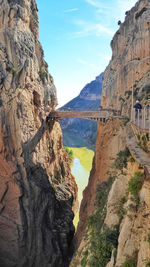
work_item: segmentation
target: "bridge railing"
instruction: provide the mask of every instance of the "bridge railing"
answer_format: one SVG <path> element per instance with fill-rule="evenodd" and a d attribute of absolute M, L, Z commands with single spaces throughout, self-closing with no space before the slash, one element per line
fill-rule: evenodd
<path fill-rule="evenodd" d="M 149 135 L 149 139 L 150 137 L 150 108 L 145 107 L 142 109 L 138 109 L 132 108 L 131 113 L 131 121 L 142 130 L 148 133 Z"/>

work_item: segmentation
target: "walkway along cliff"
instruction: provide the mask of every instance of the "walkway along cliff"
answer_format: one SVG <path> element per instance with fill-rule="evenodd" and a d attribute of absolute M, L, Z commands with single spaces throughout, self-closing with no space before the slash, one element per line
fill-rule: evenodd
<path fill-rule="evenodd" d="M 102 97 L 102 108 L 120 109 L 122 114 L 127 119 L 108 119 L 105 125 L 98 124 L 96 150 L 88 185 L 83 194 L 83 199 L 81 204 L 78 227 L 76 235 L 77 243 L 77 252 L 70 266 L 73 267 L 77 266 L 118 267 L 135 266 L 142 267 L 150 265 L 150 182 L 148 170 L 150 161 L 150 144 L 148 132 L 144 131 L 135 125 L 134 121 L 130 121 L 132 110 L 132 106 L 138 98 L 141 102 L 144 109 L 150 98 L 150 0 L 139 0 L 131 10 L 126 12 L 125 21 L 120 26 L 111 43 L 112 51 L 112 58 L 104 73 L 104 77 Z"/>
<path fill-rule="evenodd" d="M 75 212 L 77 205 L 77 186 L 71 174 L 67 155 L 62 146 L 62 135 L 59 123 L 55 121 L 49 122 L 46 118 L 50 112 L 54 110 L 57 103 L 56 92 L 52 77 L 48 72 L 48 66 L 44 59 L 44 54 L 41 46 L 38 40 L 38 25 L 37 6 L 35 0 L 1 0 L 0 3 L 0 267 L 22 266 L 27 267 L 35 266 L 44 267 L 66 267 L 72 254 L 72 241 L 74 233 L 72 205 Z"/>

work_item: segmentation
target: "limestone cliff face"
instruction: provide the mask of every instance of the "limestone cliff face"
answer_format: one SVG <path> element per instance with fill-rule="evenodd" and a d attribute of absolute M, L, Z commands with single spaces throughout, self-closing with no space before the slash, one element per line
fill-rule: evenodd
<path fill-rule="evenodd" d="M 103 90 L 102 105 L 106 107 L 111 106 L 119 109 L 121 108 L 124 113 L 128 115 L 130 111 L 132 90 L 133 88 L 134 94 L 134 99 L 144 99 L 145 95 L 149 96 L 150 88 L 150 78 L 149 74 L 150 68 L 150 6 L 150 0 L 142 0 L 137 2 L 135 6 L 129 11 L 126 14 L 125 22 L 121 24 L 119 29 L 116 33 L 111 43 L 112 53 L 112 58 L 108 66 L 105 71 L 104 75 Z"/>
<path fill-rule="evenodd" d="M 74 233 L 72 204 L 76 210 L 77 186 L 71 174 L 67 156 L 62 147 L 62 135 L 59 123 L 50 121 L 47 116 L 55 107 L 57 103 L 56 90 L 52 78 L 48 72 L 48 65 L 44 60 L 44 56 L 42 48 L 38 40 L 38 23 L 37 6 L 35 0 L 1 0 L 0 3 L 0 185 L 0 226 L 1 230 L 0 239 L 0 258 L 1 266 L 44 266 L 68 266 L 69 257 L 71 254 L 71 244 Z"/>
<path fill-rule="evenodd" d="M 125 128 L 119 121 L 110 121 L 105 127 L 101 124 L 98 125 L 97 137 L 96 148 L 95 156 L 94 157 L 92 169 L 90 174 L 88 186 L 86 188 L 83 193 L 83 199 L 81 203 L 80 214 L 80 218 L 77 231 L 77 239 L 79 244 L 82 238 L 82 235 L 86 226 L 86 221 L 88 216 L 92 215 L 95 210 L 95 203 L 96 191 L 97 185 L 107 180 L 109 175 L 113 175 L 114 170 L 112 168 L 112 164 L 117 154 L 120 150 L 124 149 L 126 142 L 126 132 Z"/>
<path fill-rule="evenodd" d="M 96 150 L 88 185 L 83 194 L 83 199 L 81 205 L 79 223 L 76 236 L 78 249 L 76 256 L 71 265 L 72 267 L 79 266 L 94 266 L 109 267 L 136 266 L 140 267 L 149 266 L 150 262 L 149 229 L 150 204 L 149 199 L 150 191 L 150 181 L 145 179 L 140 183 L 140 190 L 136 200 L 129 191 L 129 181 L 137 175 L 142 175 L 143 170 L 130 156 L 126 167 L 119 171 L 113 165 L 116 159 L 121 162 L 121 159 L 117 158 L 117 153 L 125 149 L 127 141 L 133 134 L 130 122 L 126 124 L 125 120 L 113 119 L 107 122 L 106 125 L 98 125 Z M 123 115 L 130 115 L 132 100 L 132 90 L 133 88 L 134 100 L 139 98 L 144 105 L 150 97 L 150 1 L 146 0 L 141 0 L 129 11 L 126 14 L 125 22 L 121 24 L 111 43 L 112 51 L 112 58 L 104 73 L 102 107 L 111 107 L 117 109 L 121 109 Z"/>

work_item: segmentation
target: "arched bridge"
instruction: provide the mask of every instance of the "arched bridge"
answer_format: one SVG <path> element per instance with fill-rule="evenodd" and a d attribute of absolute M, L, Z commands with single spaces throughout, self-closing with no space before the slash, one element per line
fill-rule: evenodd
<path fill-rule="evenodd" d="M 27 156 L 35 150 L 35 148 L 41 139 L 47 127 L 49 127 L 49 131 L 50 130 L 52 129 L 55 122 L 55 120 L 63 119 L 68 118 L 79 118 L 91 120 L 96 121 L 98 121 L 102 123 L 105 123 L 108 118 L 111 117 L 120 117 L 120 111 L 113 110 L 109 109 L 101 109 L 97 111 L 59 111 L 54 111 L 50 112 L 45 121 L 43 121 L 41 126 L 33 137 L 27 142 L 23 144 L 23 149 Z"/>
<path fill-rule="evenodd" d="M 52 112 L 48 115 L 47 120 L 51 119 L 53 120 L 69 118 L 79 118 L 86 119 L 94 121 L 98 121 L 104 123 L 105 123 L 108 118 L 111 117 L 116 117 L 120 115 L 120 112 L 115 110 L 107 109 L 101 109 L 97 111 L 78 111 L 74 110 L 68 111 L 61 110 Z"/>

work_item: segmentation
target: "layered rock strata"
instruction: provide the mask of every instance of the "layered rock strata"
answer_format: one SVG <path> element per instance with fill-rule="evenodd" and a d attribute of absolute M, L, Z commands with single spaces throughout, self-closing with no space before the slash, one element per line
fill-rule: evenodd
<path fill-rule="evenodd" d="M 123 124 L 123 123 L 118 120 L 116 121 L 110 121 L 106 125 L 98 124 L 97 138 L 95 155 L 94 157 L 92 169 L 90 174 L 89 181 L 88 185 L 83 192 L 83 199 L 81 203 L 79 222 L 76 236 L 78 245 L 79 245 L 82 239 L 83 234 L 85 227 L 86 229 L 87 218 L 94 213 L 95 209 L 95 204 L 96 192 L 97 186 L 103 182 L 103 181 L 107 181 L 109 176 L 113 176 L 115 171 L 112 167 L 113 162 L 116 156 L 119 151 L 125 149 L 126 139 L 126 129 Z"/>
<path fill-rule="evenodd" d="M 150 181 L 145 178 L 142 174 L 144 170 L 141 166 L 134 161 L 132 157 L 129 157 L 127 166 L 120 171 L 111 167 L 117 156 L 118 152 L 125 149 L 128 138 L 134 136 L 130 123 L 126 123 L 121 120 L 112 120 L 108 121 L 105 126 L 98 125 L 96 148 L 95 156 L 88 186 L 84 191 L 80 212 L 80 218 L 76 236 L 78 249 L 76 256 L 70 266 L 83 266 L 83 262 L 87 266 L 93 266 L 93 261 L 98 264 L 94 266 L 120 267 L 132 264 L 139 267 L 147 266 L 150 264 L 149 227 L 150 205 L 149 199 Z M 126 12 L 125 22 L 121 24 L 111 43 L 112 51 L 112 58 L 104 73 L 104 77 L 102 95 L 102 106 L 106 108 L 111 107 L 122 111 L 122 115 L 130 117 L 132 104 L 136 99 L 140 99 L 144 107 L 150 97 L 150 14 L 150 0 L 139 0 L 131 10 Z M 140 188 L 135 198 L 135 193 L 131 190 L 129 181 L 133 182 L 136 188 L 138 182 L 133 180 L 139 175 L 141 177 Z M 103 190 L 109 183 L 109 176 L 114 178 L 107 194 Z M 97 199 L 99 195 L 101 197 L 97 205 Z"/>
<path fill-rule="evenodd" d="M 68 266 L 69 258 L 72 252 L 71 249 L 72 240 L 74 233 L 72 204 L 76 210 L 77 186 L 71 174 L 66 152 L 62 149 L 62 136 L 59 123 L 46 119 L 48 115 L 55 107 L 57 103 L 56 92 L 52 77 L 48 72 L 48 66 L 44 59 L 44 54 L 41 46 L 38 40 L 38 23 L 37 6 L 35 0 L 1 0 L 0 3 L 0 184 L 0 265 L 4 267 L 7 266 L 46 266 Z"/>
<path fill-rule="evenodd" d="M 116 33 L 111 43 L 112 53 L 112 58 L 108 66 L 105 71 L 104 76 L 102 99 L 102 105 L 106 107 L 110 106 L 116 109 L 121 109 L 124 114 L 129 115 L 132 101 L 132 91 L 134 96 L 134 101 L 137 99 L 143 100 L 142 103 L 145 104 L 144 99 L 146 94 L 150 98 L 150 33 L 150 4 L 149 0 L 142 0 L 137 2 L 135 6 L 131 10 L 126 12 L 125 22 L 121 24 L 119 29 Z"/>

